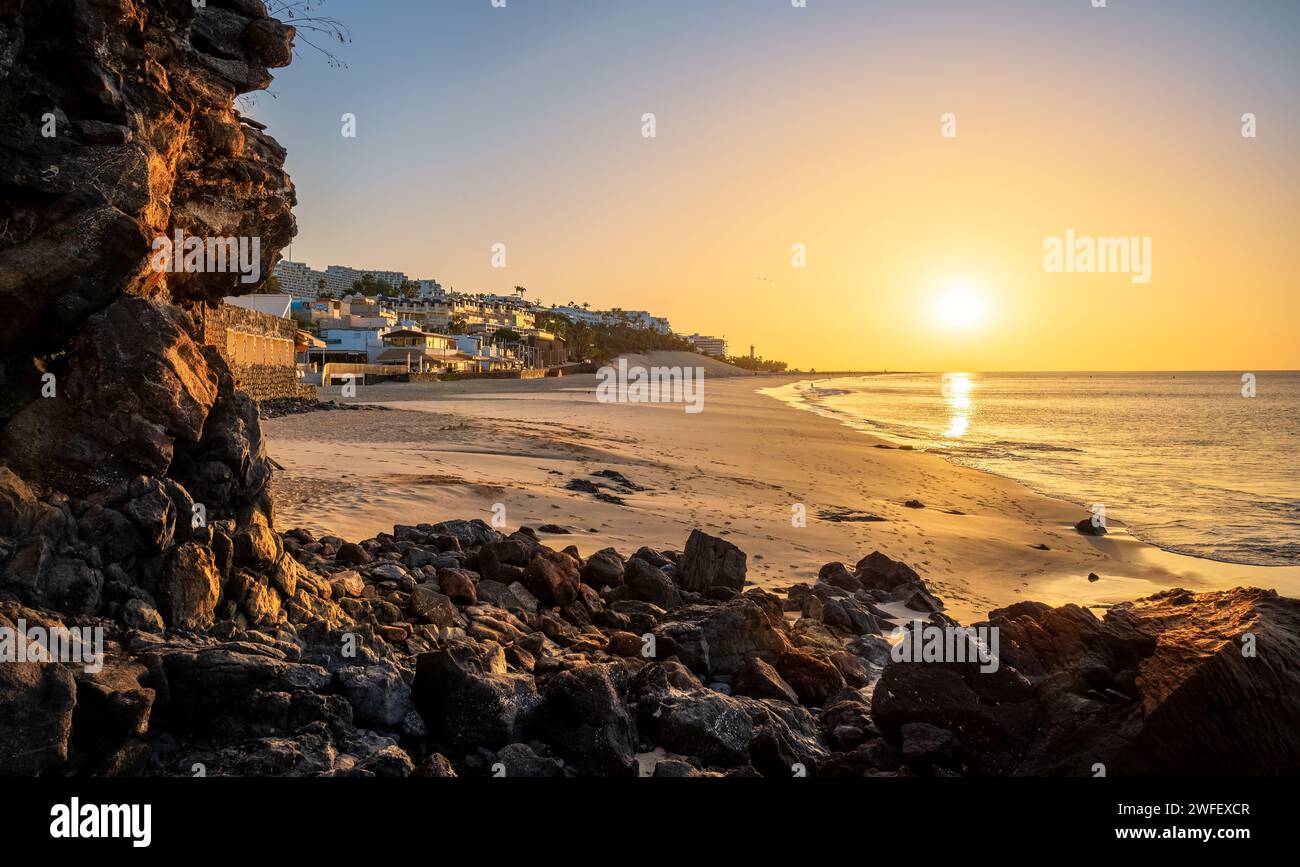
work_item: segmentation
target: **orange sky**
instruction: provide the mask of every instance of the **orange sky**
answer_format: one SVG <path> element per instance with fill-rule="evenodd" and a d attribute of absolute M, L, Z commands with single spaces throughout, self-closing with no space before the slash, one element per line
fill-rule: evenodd
<path fill-rule="evenodd" d="M 588 302 L 666 314 L 678 331 L 726 334 L 734 353 L 757 351 L 807 369 L 1300 369 L 1300 299 L 1293 232 L 1300 223 L 1300 122 L 1296 118 L 1297 12 L 1266 2 L 1246 13 L 1198 0 L 1093 10 L 1088 3 L 821 4 L 802 18 L 727 1 L 707 9 L 667 0 L 662 4 L 524 8 L 505 15 L 466 9 L 448 18 L 382 15 L 344 2 L 338 11 L 355 31 L 351 69 L 331 70 L 308 55 L 280 75 L 274 100 L 260 99 L 256 111 L 287 148 L 300 199 L 296 261 L 401 270 L 466 291 L 505 291 L 520 283 L 546 303 Z M 1079 235 L 1151 237 L 1151 282 L 1135 285 L 1127 274 L 1045 274 L 1042 243 L 1073 228 Z M 958 289 L 984 308 L 981 325 L 944 327 L 934 300 Z M 359 138 L 341 139 L 336 118 L 346 110 L 359 114 Z M 506 242 L 509 268 L 490 267 L 490 246 Z M 1241 114 L 1258 115 L 1258 138 L 1241 137 Z M 641 137 L 641 114 L 657 114 L 658 137 Z M 957 138 L 940 136 L 942 113 L 956 114 Z M 807 245 L 807 268 L 790 266 L 794 243 Z"/>

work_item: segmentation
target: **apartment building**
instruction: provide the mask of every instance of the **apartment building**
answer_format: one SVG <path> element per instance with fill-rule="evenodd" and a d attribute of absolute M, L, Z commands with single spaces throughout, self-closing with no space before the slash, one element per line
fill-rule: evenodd
<path fill-rule="evenodd" d="M 320 284 L 326 280 L 325 272 L 315 270 L 303 263 L 281 260 L 275 266 L 273 274 L 281 291 L 297 299 L 308 300 L 317 298 L 321 291 Z"/>
<path fill-rule="evenodd" d="M 385 328 L 364 330 L 352 329 L 330 329 L 321 331 L 319 335 L 324 345 L 311 347 L 308 351 L 308 362 L 314 365 L 329 363 L 375 364 L 387 347 L 382 338 L 390 330 Z"/>
<path fill-rule="evenodd" d="M 304 263 L 282 260 L 275 266 L 273 273 L 282 291 L 299 299 L 314 299 L 323 294 L 340 297 L 354 292 L 354 284 L 368 274 L 378 281 L 390 285 L 395 293 L 407 280 L 406 275 L 398 271 L 357 269 L 346 266 L 331 265 L 324 271 L 314 270 Z M 436 280 L 421 280 L 421 292 L 433 297 L 441 294 L 442 289 Z"/>
<path fill-rule="evenodd" d="M 614 310 L 602 311 L 570 306 L 554 307 L 549 312 L 562 314 L 574 322 L 583 322 L 590 325 L 603 324 L 609 325 L 623 323 L 636 327 L 655 331 L 662 334 L 671 334 L 671 327 L 667 318 L 654 316 L 647 311 L 634 311 Z"/>
<path fill-rule="evenodd" d="M 326 292 L 338 296 L 343 296 L 354 292 L 354 284 L 362 279 L 367 275 L 371 275 L 376 281 L 389 285 L 395 293 L 408 279 L 404 273 L 392 271 L 357 269 L 346 266 L 332 265 L 325 270 Z"/>
<path fill-rule="evenodd" d="M 428 300 L 440 298 L 445 294 L 443 288 L 437 280 L 429 279 L 422 279 L 416 281 L 419 291 L 419 297 Z"/>
<path fill-rule="evenodd" d="M 690 342 L 702 353 L 717 358 L 726 358 L 728 346 L 725 338 L 701 335 L 697 333 L 684 337 Z"/>

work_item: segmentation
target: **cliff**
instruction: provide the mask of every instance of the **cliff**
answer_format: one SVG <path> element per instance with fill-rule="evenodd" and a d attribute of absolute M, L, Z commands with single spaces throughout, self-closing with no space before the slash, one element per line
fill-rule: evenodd
<path fill-rule="evenodd" d="M 208 521 L 271 525 L 267 466 L 255 406 L 235 390 L 230 372 L 213 347 L 203 345 L 198 309 L 257 287 L 232 273 L 161 271 L 150 262 L 156 237 L 232 238 L 258 242 L 257 272 L 265 276 L 295 232 L 293 187 L 283 169 L 284 149 L 235 109 L 236 96 L 268 86 L 271 68 L 289 63 L 294 29 L 268 17 L 261 0 L 213 0 L 198 9 L 188 0 L 3 0 L 0 4 L 0 99 L 3 194 L 0 198 L 0 348 L 0 464 L 7 466 L 8 502 L 25 502 L 25 486 L 41 492 L 28 534 L 16 538 L 3 578 L 24 600 L 70 612 L 116 614 L 138 586 L 159 588 L 168 551 L 192 537 Z"/>

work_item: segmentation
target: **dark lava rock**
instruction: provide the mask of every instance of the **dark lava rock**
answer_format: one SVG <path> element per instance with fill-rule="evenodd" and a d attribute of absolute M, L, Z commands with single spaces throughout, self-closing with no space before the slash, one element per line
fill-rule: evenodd
<path fill-rule="evenodd" d="M 748 661 L 736 676 L 732 687 L 735 693 L 761 699 L 768 698 L 783 701 L 793 705 L 799 703 L 799 697 L 795 691 L 772 666 L 760 659 L 755 658 Z"/>
<path fill-rule="evenodd" d="M 1106 528 L 1100 523 L 1094 523 L 1094 518 L 1090 517 L 1079 521 L 1075 526 L 1075 529 L 1078 533 L 1089 536 L 1103 536 L 1107 534 Z"/>
<path fill-rule="evenodd" d="M 463 750 L 479 746 L 500 747 L 521 739 L 525 729 L 535 716 L 541 702 L 533 679 L 527 675 L 508 673 L 504 654 L 496 644 L 481 645 L 466 641 L 450 641 L 442 649 L 418 656 L 412 693 L 415 704 L 433 737 Z"/>
<path fill-rule="evenodd" d="M 625 567 L 623 560 L 613 548 L 607 548 L 596 552 L 588 558 L 582 568 L 581 579 L 584 583 L 593 588 L 599 590 L 607 586 L 613 588 L 623 586 Z"/>
<path fill-rule="evenodd" d="M 920 583 L 921 579 L 917 573 L 903 562 L 893 560 L 879 551 L 875 551 L 855 564 L 855 573 L 864 589 L 891 591 L 903 584 Z"/>
<path fill-rule="evenodd" d="M 634 558 L 626 563 L 624 575 L 624 591 L 629 599 L 651 603 L 665 609 L 676 608 L 681 604 L 680 592 L 672 580 L 661 570 L 644 559 Z"/>
<path fill-rule="evenodd" d="M 1022 603 L 991 613 L 989 623 L 1000 628 L 1000 667 L 984 674 L 972 663 L 888 663 L 873 696 L 873 718 L 887 739 L 901 746 L 903 725 L 924 722 L 953 733 L 952 750 L 968 773 L 1089 776 L 1095 763 L 1106 764 L 1108 775 L 1268 775 L 1300 771 L 1300 731 L 1268 721 L 1300 717 L 1300 647 L 1293 638 L 1300 626 L 1300 601 L 1281 598 L 1271 591 L 1240 589 L 1195 595 L 1179 589 L 1110 608 L 1101 621 L 1085 608 Z M 1251 635 L 1253 654 L 1243 652 L 1242 635 Z"/>
<path fill-rule="evenodd" d="M 573 559 L 565 554 L 540 547 L 524 570 L 523 583 L 543 604 L 554 606 L 567 606 L 577 598 L 579 587 L 581 583 L 579 569 Z"/>
<path fill-rule="evenodd" d="M 705 534 L 693 529 L 686 544 L 681 572 L 677 577 L 677 582 L 683 589 L 698 592 L 703 592 L 715 586 L 721 586 L 737 591 L 743 590 L 746 574 L 746 555 L 737 546 L 725 540 Z"/>
<path fill-rule="evenodd" d="M 637 731 L 626 701 L 628 678 L 626 669 L 619 664 L 585 666 L 556 674 L 546 679 L 542 694 L 542 705 L 536 726 L 543 739 L 554 746 L 570 765 L 585 773 L 603 776 L 635 776 L 637 772 L 636 753 Z"/>

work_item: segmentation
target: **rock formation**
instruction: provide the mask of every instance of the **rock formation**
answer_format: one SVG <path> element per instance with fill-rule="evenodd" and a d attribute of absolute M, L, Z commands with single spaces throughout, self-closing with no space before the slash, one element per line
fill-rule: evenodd
<path fill-rule="evenodd" d="M 821 568 L 817 581 L 776 592 L 745 588 L 745 554 L 726 541 L 694 532 L 682 551 L 553 551 L 525 530 L 506 536 L 478 520 L 404 526 L 361 543 L 274 530 L 257 406 L 238 391 L 219 353 L 201 342 L 203 310 L 223 296 L 253 289 L 230 273 L 164 273 L 149 265 L 156 236 L 258 238 L 263 276 L 294 232 L 292 186 L 283 171 L 284 150 L 234 108 L 236 96 L 267 86 L 270 68 L 289 63 L 293 31 L 254 0 L 0 0 L 0 303 L 0 729 L 0 775 L 631 776 L 790 776 L 1083 774 L 1200 773 L 1286 774 L 1300 772 L 1300 602 L 1253 590 L 1194 595 L 1179 590 L 1114 608 L 1101 620 L 1085 609 L 1024 603 L 990 615 L 1003 637 L 996 671 L 961 662 L 893 662 L 888 638 L 900 605 L 933 626 L 953 626 L 916 571 L 880 553 Z M 103 649 L 90 665 L 20 650 L 28 635 L 67 635 L 66 647 Z"/>
<path fill-rule="evenodd" d="M 236 97 L 269 84 L 268 68 L 289 63 L 294 29 L 268 17 L 262 0 L 214 0 L 199 8 L 187 0 L 118 0 L 106 2 L 8 0 L 0 3 L 1 156 L 5 174 L 0 205 L 0 372 L 0 521 L 7 543 L 0 551 L 0 587 L 28 603 L 122 619 L 142 601 L 162 612 L 167 625 L 211 623 L 216 602 L 212 587 L 192 593 L 196 570 L 227 560 L 235 527 L 272 525 L 266 462 L 255 405 L 236 391 L 229 370 L 214 347 L 201 344 L 204 307 L 255 288 L 230 271 L 167 272 L 151 266 L 154 238 L 176 236 L 257 240 L 259 274 L 266 275 L 295 231 L 293 187 L 283 170 L 284 149 L 235 109 Z"/>

